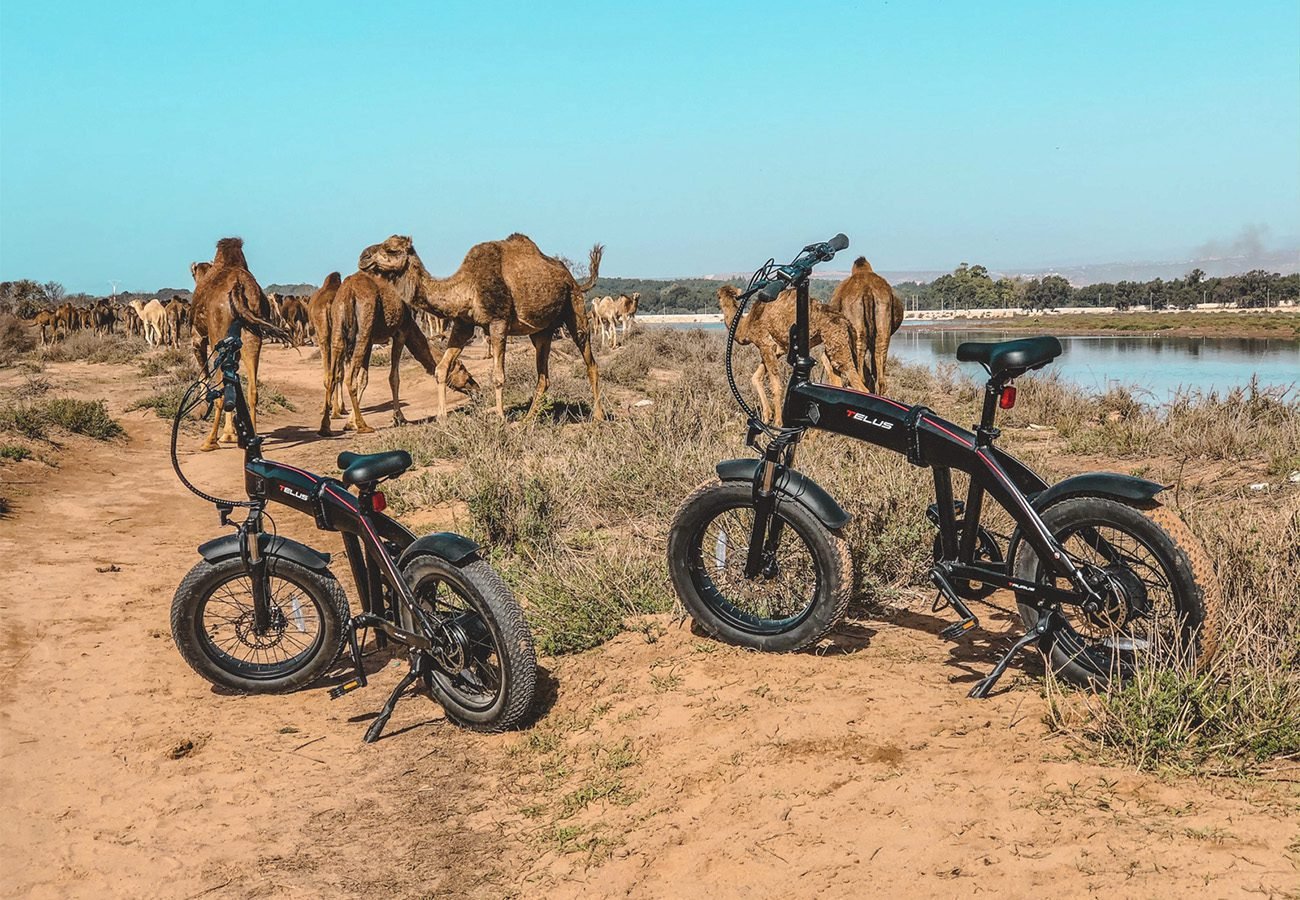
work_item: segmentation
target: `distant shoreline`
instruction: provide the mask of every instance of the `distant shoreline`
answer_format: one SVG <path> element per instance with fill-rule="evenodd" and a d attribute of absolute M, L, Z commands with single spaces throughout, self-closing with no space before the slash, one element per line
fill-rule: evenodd
<path fill-rule="evenodd" d="M 1020 309 L 992 309 L 954 312 L 933 310 L 909 311 L 902 326 L 930 330 L 987 329 L 994 330 L 1041 330 L 1052 333 L 1076 335 L 1126 333 L 1192 337 L 1269 338 L 1300 341 L 1300 306 L 1253 309 L 1225 308 L 1212 305 L 1194 310 L 1152 311 L 1140 308 L 1121 312 L 1111 308 L 1078 307 L 1030 313 Z M 647 326 L 699 325 L 720 326 L 723 318 L 717 313 L 693 314 L 638 314 L 637 321 Z"/>

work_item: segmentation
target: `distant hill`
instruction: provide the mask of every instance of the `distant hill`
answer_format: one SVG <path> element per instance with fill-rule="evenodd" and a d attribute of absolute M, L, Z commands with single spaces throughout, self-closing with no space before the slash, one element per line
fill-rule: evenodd
<path fill-rule="evenodd" d="M 295 284 L 272 284 L 264 286 L 263 291 L 268 294 L 275 293 L 284 295 L 305 296 L 310 296 L 319 286 L 307 283 L 297 283 Z"/>

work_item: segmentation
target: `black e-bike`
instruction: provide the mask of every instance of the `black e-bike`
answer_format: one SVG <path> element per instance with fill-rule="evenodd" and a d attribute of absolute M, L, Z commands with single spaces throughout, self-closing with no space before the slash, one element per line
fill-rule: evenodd
<path fill-rule="evenodd" d="M 938 591 L 936 610 L 949 605 L 958 618 L 942 635 L 958 640 L 979 623 L 969 605 L 1003 588 L 1014 593 L 1026 631 L 969 694 L 985 698 L 1016 654 L 1034 642 L 1058 674 L 1072 683 L 1097 686 L 1131 675 L 1138 666 L 1203 661 L 1214 651 L 1221 590 L 1204 549 L 1177 514 L 1157 501 L 1162 484 L 1115 473 L 1084 473 L 1051 485 L 996 445 L 995 411 L 1015 404 L 1014 378 L 1051 363 L 1063 350 L 1054 336 L 959 345 L 956 359 L 981 363 L 988 372 L 980 421 L 971 432 L 938 417 L 931 409 L 811 380 L 808 281 L 813 268 L 849 245 L 843 234 L 808 247 L 786 266 L 770 261 L 754 273 L 729 331 L 725 365 L 733 394 L 750 421 L 747 443 L 761 458 L 719 462 L 716 476 L 683 500 L 668 538 L 668 562 L 676 593 L 701 628 L 728 642 L 761 650 L 793 652 L 822 638 L 845 612 L 854 580 L 852 559 L 841 533 L 850 517 L 829 493 L 793 466 L 796 448 L 808 428 L 834 432 L 904 454 L 913 465 L 932 468 L 936 502 L 926 511 L 938 530 L 930 579 Z M 760 421 L 735 385 L 731 353 L 738 324 L 751 297 L 770 302 L 786 289 L 796 290 L 797 301 L 787 360 L 791 367 L 780 429 Z M 1007 510 L 1017 527 L 1005 540 L 980 524 L 986 497 Z M 952 469 L 970 474 L 965 502 L 953 497 Z"/>
<path fill-rule="evenodd" d="M 372 631 L 378 649 L 395 642 L 407 649 L 410 667 L 364 735 L 367 742 L 377 741 L 401 694 L 419 680 L 444 707 L 450 719 L 472 730 L 499 731 L 519 725 L 531 709 L 536 679 L 536 662 L 532 636 L 520 606 L 472 540 L 450 532 L 418 536 L 381 512 L 387 503 L 377 485 L 403 473 L 413 462 L 406 451 L 339 455 L 340 479 L 326 477 L 261 456 L 262 439 L 254 431 L 238 373 L 242 323 L 238 319 L 215 349 L 206 371 L 185 395 L 174 418 L 171 440 L 172 465 L 185 487 L 217 507 L 222 525 L 234 525 L 236 532 L 200 545 L 201 558 L 178 586 L 171 609 L 172 635 L 184 659 L 201 676 L 216 685 L 242 693 L 278 693 L 305 687 L 327 674 L 347 645 L 356 672 L 329 692 L 334 699 L 367 684 L 361 651 L 365 629 Z M 182 472 L 177 455 L 177 437 L 184 418 L 206 400 L 209 412 L 232 411 L 239 447 L 244 450 L 246 500 L 221 499 L 197 489 Z M 329 567 L 330 555 L 265 530 L 267 504 L 273 501 L 313 517 L 318 529 L 340 532 L 362 612 L 352 616 L 343 590 Z M 248 509 L 243 522 L 230 522 L 234 508 Z"/>

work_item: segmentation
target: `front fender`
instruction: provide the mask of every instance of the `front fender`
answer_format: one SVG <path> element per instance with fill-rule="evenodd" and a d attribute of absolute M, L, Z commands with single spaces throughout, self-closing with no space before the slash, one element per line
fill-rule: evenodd
<path fill-rule="evenodd" d="M 1134 476 L 1105 472 L 1093 472 L 1070 477 L 1049 487 L 1030 498 L 1035 509 L 1040 511 L 1062 499 L 1078 496 L 1101 496 L 1131 504 L 1144 504 L 1150 502 L 1165 489 L 1164 485 Z"/>
<path fill-rule="evenodd" d="M 842 528 L 849 523 L 851 517 L 828 492 L 810 478 L 795 470 L 786 468 L 774 486 L 774 490 L 785 499 L 803 506 L 828 528 L 834 530 Z M 723 481 L 753 481 L 763 460 L 748 458 L 721 461 L 716 467 L 717 476 Z"/>
<path fill-rule="evenodd" d="M 263 555 L 267 557 L 287 559 L 312 570 L 321 571 L 326 570 L 331 558 L 330 554 L 317 551 L 307 545 L 282 537 L 262 532 L 259 536 L 259 547 Z M 215 563 L 228 558 L 240 556 L 240 539 L 238 534 L 230 534 L 206 542 L 198 547 L 199 554 L 209 562 Z"/>
<path fill-rule="evenodd" d="M 440 557 L 455 565 L 459 564 L 477 555 L 480 549 L 478 544 L 465 536 L 448 532 L 439 532 L 425 535 L 417 539 L 404 549 L 397 563 L 399 570 L 412 556 L 422 553 L 431 553 Z"/>

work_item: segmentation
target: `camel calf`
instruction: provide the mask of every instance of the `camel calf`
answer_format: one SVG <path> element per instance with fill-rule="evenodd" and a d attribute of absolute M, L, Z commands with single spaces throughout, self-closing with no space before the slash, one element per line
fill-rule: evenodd
<path fill-rule="evenodd" d="M 788 352 L 790 330 L 796 315 L 796 291 L 788 288 L 770 303 L 757 303 L 742 319 L 736 330 L 737 344 L 756 346 L 762 359 L 750 380 L 758 395 L 763 419 L 781 426 L 785 386 L 777 360 Z M 839 386 L 845 378 L 854 389 L 866 390 L 854 353 L 853 334 L 849 320 L 818 301 L 810 301 L 809 328 L 810 349 L 822 346 L 831 382 Z M 725 324 L 729 329 L 738 312 L 738 288 L 725 284 L 717 292 Z"/>

